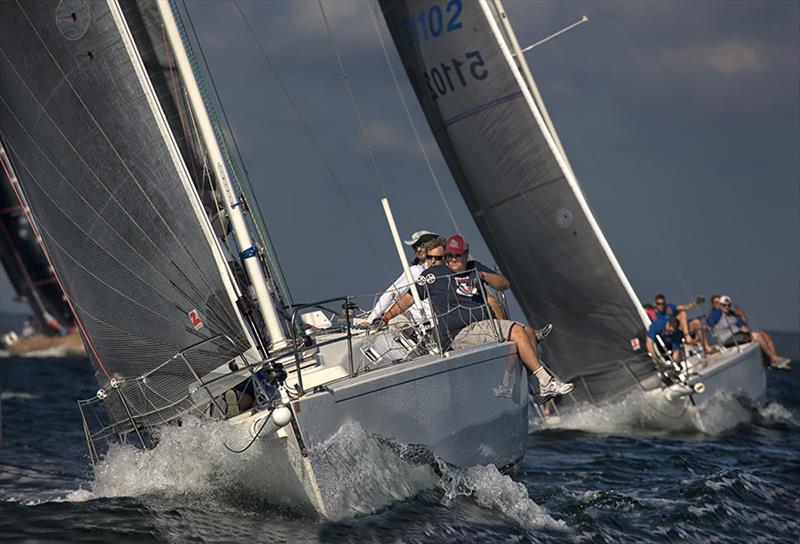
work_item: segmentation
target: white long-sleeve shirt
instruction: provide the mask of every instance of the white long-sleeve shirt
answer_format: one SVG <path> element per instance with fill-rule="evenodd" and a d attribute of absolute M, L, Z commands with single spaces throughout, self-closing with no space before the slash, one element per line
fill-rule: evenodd
<path fill-rule="evenodd" d="M 396 300 L 409 291 L 409 285 L 404 272 L 393 284 L 389 286 L 383 294 L 379 297 L 368 318 L 369 322 L 382 316 L 392 305 Z M 422 301 L 422 313 L 413 305 L 406 311 L 410 313 L 411 319 L 417 323 L 431 319 L 431 315 L 430 302 L 426 299 Z M 410 266 L 410 272 L 415 282 L 427 267 L 427 263 L 422 263 Z"/>

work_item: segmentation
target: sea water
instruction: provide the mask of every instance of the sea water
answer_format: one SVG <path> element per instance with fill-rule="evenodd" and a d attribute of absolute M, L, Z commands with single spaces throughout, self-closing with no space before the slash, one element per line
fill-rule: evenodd
<path fill-rule="evenodd" d="M 90 466 L 75 399 L 91 397 L 96 388 L 86 360 L 1 360 L 4 447 L 0 452 L 0 540 L 94 542 L 590 542 L 797 542 L 800 531 L 800 371 L 768 373 L 770 404 L 746 407 L 730 396 L 715 399 L 717 425 L 703 435 L 689 428 L 665 430 L 652 422 L 640 398 L 566 417 L 557 426 L 543 426 L 533 418 L 525 457 L 517 471 L 505 476 L 492 466 L 454 468 L 433 457 L 424 462 L 403 455 L 402 449 L 388 447 L 355 425 L 346 426 L 313 454 L 332 467 L 326 473 L 336 491 L 335 508 L 326 519 L 297 505 L 282 478 L 283 467 L 270 466 L 257 445 L 237 455 L 225 448 L 240 449 L 249 441 L 247 434 L 226 424 L 189 419 L 182 426 L 164 430 L 158 447 L 149 452 L 122 445 L 112 446 L 94 472 Z"/>

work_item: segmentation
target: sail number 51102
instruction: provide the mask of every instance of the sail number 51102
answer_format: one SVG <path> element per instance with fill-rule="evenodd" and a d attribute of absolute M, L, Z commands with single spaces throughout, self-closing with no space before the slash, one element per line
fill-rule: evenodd
<path fill-rule="evenodd" d="M 488 71 L 485 67 L 485 63 L 479 51 L 465 52 L 465 62 L 454 58 L 447 62 L 443 62 L 425 72 L 424 77 L 428 88 L 434 100 L 461 87 L 466 87 L 471 79 L 478 81 L 484 80 L 488 75 Z"/>
<path fill-rule="evenodd" d="M 430 8 L 411 15 L 411 17 L 402 19 L 400 23 L 404 39 L 404 45 L 409 48 L 413 48 L 416 44 L 436 38 L 443 34 L 457 30 L 463 27 L 463 23 L 459 20 L 463 7 L 462 0 L 450 0 L 443 6 L 434 3 Z"/>

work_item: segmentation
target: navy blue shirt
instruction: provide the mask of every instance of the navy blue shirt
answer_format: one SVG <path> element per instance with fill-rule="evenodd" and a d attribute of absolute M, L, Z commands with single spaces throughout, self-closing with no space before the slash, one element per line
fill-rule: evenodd
<path fill-rule="evenodd" d="M 653 321 L 648 329 L 647 334 L 648 338 L 657 343 L 656 336 L 660 336 L 667 348 L 673 350 L 680 349 L 683 342 L 683 333 L 678 329 L 669 334 L 664 330 L 667 323 L 667 319 L 658 319 Z"/>
<path fill-rule="evenodd" d="M 667 319 L 672 316 L 677 317 L 679 312 L 676 305 L 671 303 L 667 303 L 666 307 L 664 312 L 660 312 L 657 310 L 654 311 L 655 315 L 655 320 Z"/>
<path fill-rule="evenodd" d="M 437 317 L 437 324 L 443 347 L 448 346 L 459 332 L 469 324 L 491 318 L 488 313 L 481 283 L 486 283 L 479 277 L 479 272 L 493 272 L 489 268 L 477 261 L 468 261 L 464 272 L 455 274 L 444 264 L 433 266 L 424 271 L 418 280 L 418 291 L 422 299 L 429 298 L 432 310 Z"/>

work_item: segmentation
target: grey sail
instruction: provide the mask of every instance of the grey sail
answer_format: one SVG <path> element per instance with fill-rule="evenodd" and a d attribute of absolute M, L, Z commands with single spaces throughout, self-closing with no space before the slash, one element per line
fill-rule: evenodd
<path fill-rule="evenodd" d="M 195 380 L 252 348 L 250 338 L 235 303 L 238 295 L 226 263 L 139 56 L 119 5 L 115 2 L 41 1 L 37 2 L 0 2 L 0 133 L 43 239 L 44 246 L 70 299 L 113 420 L 146 426 L 171 420 L 197 402 L 188 393 Z"/>
<path fill-rule="evenodd" d="M 546 341 L 546 362 L 565 380 L 575 381 L 574 401 L 594 401 L 616 395 L 637 386 L 639 380 L 655 372 L 641 346 L 645 323 L 635 296 L 603 236 L 570 169 L 520 73 L 496 19 L 496 10 L 486 2 L 380 0 L 383 15 L 420 103 L 450 169 L 470 211 L 500 268 L 511 278 L 512 289 L 528 320 L 535 323 L 555 322 L 557 332 Z"/>

